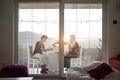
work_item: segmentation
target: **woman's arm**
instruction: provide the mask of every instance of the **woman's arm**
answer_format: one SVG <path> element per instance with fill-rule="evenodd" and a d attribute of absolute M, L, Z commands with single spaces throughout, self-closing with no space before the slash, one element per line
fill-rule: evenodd
<path fill-rule="evenodd" d="M 55 42 L 52 44 L 55 48 L 57 46 L 54 44 L 59 44 L 59 42 Z M 68 43 L 68 42 L 64 42 L 65 45 L 70 43 Z"/>
<path fill-rule="evenodd" d="M 55 47 L 57 46 L 54 44 L 59 44 L 59 42 L 55 42 L 51 45 Z"/>

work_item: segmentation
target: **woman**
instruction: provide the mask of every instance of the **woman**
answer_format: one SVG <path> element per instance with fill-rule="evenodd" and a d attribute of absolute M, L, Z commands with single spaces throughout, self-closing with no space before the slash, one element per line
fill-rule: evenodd
<path fill-rule="evenodd" d="M 64 57 L 64 67 L 69 68 L 70 66 L 70 58 L 75 58 L 79 57 L 80 49 L 80 47 L 78 43 L 75 39 L 75 35 L 70 35 L 70 39 L 69 42 L 64 42 L 64 44 L 68 44 L 68 48 L 69 50 L 65 56 Z M 52 45 L 55 46 L 55 44 L 58 44 L 60 42 L 56 42 Z"/>

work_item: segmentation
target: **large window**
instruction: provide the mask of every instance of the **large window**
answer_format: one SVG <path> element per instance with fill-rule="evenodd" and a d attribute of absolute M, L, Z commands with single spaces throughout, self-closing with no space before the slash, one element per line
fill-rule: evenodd
<path fill-rule="evenodd" d="M 53 44 L 55 42 L 59 42 L 59 40 L 62 40 L 60 36 L 62 36 L 61 34 L 65 35 L 64 36 L 64 41 L 68 42 L 69 40 L 70 35 L 75 35 L 76 40 L 81 47 L 82 49 L 80 54 L 78 58 L 76 59 L 70 59 L 70 67 L 73 66 L 87 65 L 89 63 L 93 61 L 100 60 L 98 61 L 102 60 L 102 4 L 64 4 L 64 9 L 60 10 L 59 9 L 59 3 L 43 3 L 37 2 L 39 3 L 33 2 L 29 2 L 31 3 L 25 2 L 27 3 L 19 3 L 18 8 L 19 8 L 18 17 L 18 53 L 19 63 L 22 64 L 27 65 L 29 70 L 29 73 L 32 74 L 41 74 L 40 72 L 41 66 L 36 64 L 39 64 L 39 61 L 36 60 L 31 63 L 30 62 L 28 59 L 29 54 L 31 56 L 32 56 L 36 42 L 39 41 L 42 35 L 47 35 L 48 37 L 48 39 L 46 43 L 45 44 L 45 48 L 52 48 L 55 50 L 48 54 L 48 69 L 50 70 L 49 74 L 58 74 L 60 70 L 59 65 L 60 65 L 65 62 L 59 63 L 59 60 L 64 61 L 64 60 L 59 59 L 59 55 L 63 56 L 61 57 L 65 56 L 68 51 L 68 45 L 64 45 L 64 54 L 60 53 L 63 51 L 59 51 L 59 44 L 56 44 L 56 48 Z M 63 25 L 63 32 L 65 33 L 61 33 L 59 29 L 62 29 L 59 25 L 61 24 Z M 64 20 L 64 24 L 60 23 L 60 18 L 61 16 Z M 63 11 L 64 13 L 64 17 L 62 16 L 61 15 L 59 11 Z M 32 47 L 30 51 L 28 48 L 30 46 Z"/>

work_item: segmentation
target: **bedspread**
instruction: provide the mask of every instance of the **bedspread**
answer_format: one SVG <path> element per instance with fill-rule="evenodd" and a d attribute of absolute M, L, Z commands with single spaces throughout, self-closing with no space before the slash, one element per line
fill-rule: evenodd
<path fill-rule="evenodd" d="M 84 69 L 77 67 L 72 67 L 68 69 L 67 72 L 66 76 L 67 80 L 96 80 L 90 76 Z"/>
<path fill-rule="evenodd" d="M 97 80 L 93 78 L 87 73 L 87 72 L 84 68 L 80 67 L 72 67 L 68 69 L 66 75 L 66 79 L 69 80 Z M 106 76 L 105 77 L 104 79 L 100 79 L 103 80 L 120 80 L 120 71 L 119 71 L 115 69 L 113 69 L 114 71 Z"/>

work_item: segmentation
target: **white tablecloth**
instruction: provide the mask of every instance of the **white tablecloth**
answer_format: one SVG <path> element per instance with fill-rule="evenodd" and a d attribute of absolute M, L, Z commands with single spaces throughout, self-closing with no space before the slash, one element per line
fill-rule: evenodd
<path fill-rule="evenodd" d="M 48 56 L 48 63 L 47 68 L 52 71 L 58 71 L 59 67 L 58 68 L 59 64 L 59 56 L 58 52 L 52 52 L 54 53 L 49 53 Z"/>

